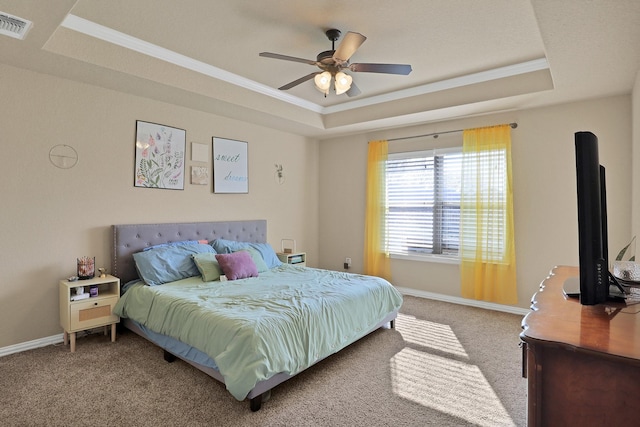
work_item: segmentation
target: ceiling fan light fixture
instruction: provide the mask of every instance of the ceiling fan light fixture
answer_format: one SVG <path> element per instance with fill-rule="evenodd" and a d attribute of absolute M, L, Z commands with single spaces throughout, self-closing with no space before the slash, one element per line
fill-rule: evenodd
<path fill-rule="evenodd" d="M 335 82 L 335 90 L 337 95 L 345 93 L 350 97 L 357 96 L 362 93 L 353 82 L 353 78 L 340 70 L 347 69 L 353 72 L 362 72 L 405 75 L 411 73 L 411 66 L 407 64 L 365 63 L 349 63 L 351 57 L 367 38 L 363 34 L 349 31 L 336 48 L 335 43 L 342 33 L 336 29 L 331 29 L 324 32 L 332 43 L 332 49 L 321 52 L 316 56 L 316 60 L 312 60 L 268 52 L 261 52 L 258 56 L 307 64 L 317 66 L 321 71 L 308 74 L 278 88 L 280 90 L 288 90 L 313 78 L 316 87 L 326 97 L 330 89 L 332 78 Z"/>
<path fill-rule="evenodd" d="M 335 90 L 337 95 L 347 92 L 351 87 L 352 81 L 352 77 L 341 71 L 336 73 L 335 80 Z"/>
<path fill-rule="evenodd" d="M 314 78 L 315 85 L 318 90 L 326 95 L 328 93 L 331 83 L 331 72 L 325 71 L 316 75 Z"/>

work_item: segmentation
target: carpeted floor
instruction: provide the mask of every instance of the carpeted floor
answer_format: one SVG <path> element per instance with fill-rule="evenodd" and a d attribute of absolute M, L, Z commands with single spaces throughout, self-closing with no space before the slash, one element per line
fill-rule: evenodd
<path fill-rule="evenodd" d="M 258 412 L 251 412 L 247 401 L 238 403 L 219 383 L 182 361 L 166 363 L 161 350 L 131 332 L 120 333 L 115 344 L 106 335 L 92 334 L 78 339 L 76 352 L 72 354 L 61 343 L 0 358 L 0 418 L 5 426 L 342 426 L 493 426 L 526 425 L 526 380 L 521 377 L 520 316 L 406 296 L 395 330 L 380 329 L 274 389 L 271 397 Z"/>

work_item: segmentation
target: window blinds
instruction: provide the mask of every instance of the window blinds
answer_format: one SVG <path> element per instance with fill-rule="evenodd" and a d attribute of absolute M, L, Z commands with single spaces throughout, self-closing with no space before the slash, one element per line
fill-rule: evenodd
<path fill-rule="evenodd" d="M 387 234 L 389 253 L 405 255 L 424 255 L 428 254 L 457 255 L 459 247 L 461 169 L 462 154 L 461 148 L 424 152 L 402 153 L 390 154 L 386 165 L 387 187 Z"/>

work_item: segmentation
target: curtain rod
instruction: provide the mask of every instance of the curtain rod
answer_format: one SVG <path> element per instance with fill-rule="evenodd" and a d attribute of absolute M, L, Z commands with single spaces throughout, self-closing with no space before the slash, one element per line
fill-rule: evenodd
<path fill-rule="evenodd" d="M 438 132 L 434 132 L 432 133 L 419 135 L 403 137 L 388 139 L 386 140 L 389 142 L 410 139 L 419 138 L 432 136 L 437 139 L 439 135 L 459 132 L 463 132 L 465 130 L 463 129 L 455 129 L 457 130 L 453 130 Z M 509 125 L 512 129 L 513 129 L 517 128 L 518 124 L 515 122 L 509 123 Z"/>

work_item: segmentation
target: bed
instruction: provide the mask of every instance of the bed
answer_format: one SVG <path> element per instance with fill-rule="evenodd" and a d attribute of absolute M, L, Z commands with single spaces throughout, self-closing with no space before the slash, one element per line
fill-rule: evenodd
<path fill-rule="evenodd" d="M 272 258 L 276 254 L 266 242 L 267 220 L 235 221 L 158 224 L 129 224 L 112 226 L 113 236 L 112 273 L 122 281 L 124 292 L 115 310 L 125 327 L 162 348 L 166 361 L 171 362 L 179 358 L 221 382 L 238 401 L 249 400 L 251 410 L 256 412 L 270 395 L 272 388 L 321 360 L 335 353 L 380 327 L 392 327 L 403 299 L 389 282 L 376 277 L 282 264 Z M 165 278 L 156 283 L 146 270 L 145 256 L 160 257 L 185 248 L 207 252 L 191 255 L 197 264 L 199 274 L 192 275 L 181 272 L 182 276 Z M 232 276 L 237 272 L 226 269 L 228 260 L 247 262 L 260 271 L 255 277 L 239 275 L 237 280 L 221 280 L 211 275 L 201 261 L 215 257 L 207 247 L 214 248 L 213 253 L 224 254 L 218 261 Z"/>

